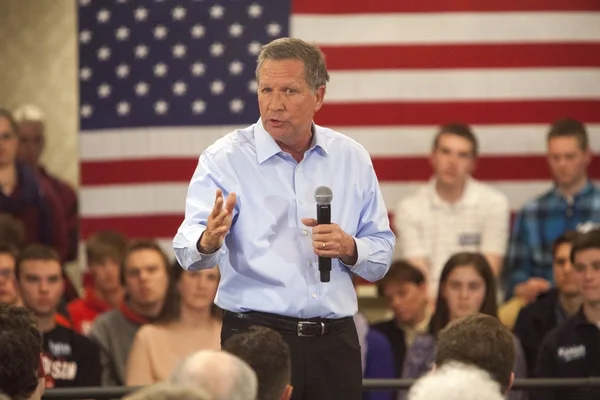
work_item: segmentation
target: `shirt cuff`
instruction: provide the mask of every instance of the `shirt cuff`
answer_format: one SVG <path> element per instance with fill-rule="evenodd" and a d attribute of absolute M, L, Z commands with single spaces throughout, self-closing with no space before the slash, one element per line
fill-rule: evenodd
<path fill-rule="evenodd" d="M 340 263 L 348 268 L 352 271 L 359 268 L 361 264 L 366 261 L 369 250 L 369 244 L 364 240 L 357 238 L 353 237 L 356 247 L 357 257 L 356 261 L 354 265 L 348 265 L 344 263 L 340 260 Z"/>

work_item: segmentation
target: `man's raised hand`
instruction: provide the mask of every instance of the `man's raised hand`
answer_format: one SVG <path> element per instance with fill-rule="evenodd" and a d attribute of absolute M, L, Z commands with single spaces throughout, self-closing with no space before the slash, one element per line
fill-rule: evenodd
<path fill-rule="evenodd" d="M 233 191 L 224 200 L 222 190 L 217 188 L 215 202 L 212 210 L 208 217 L 206 229 L 201 236 L 197 247 L 200 252 L 206 254 L 210 254 L 215 252 L 222 246 L 224 239 L 232 224 L 233 212 L 236 202 L 236 195 Z"/>

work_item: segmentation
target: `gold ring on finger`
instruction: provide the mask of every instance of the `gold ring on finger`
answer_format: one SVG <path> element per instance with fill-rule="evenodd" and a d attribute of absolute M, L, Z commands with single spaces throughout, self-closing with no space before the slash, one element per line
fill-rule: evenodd
<path fill-rule="evenodd" d="M 322 244 L 322 248 L 325 248 L 326 247 L 326 243 L 324 241 Z"/>

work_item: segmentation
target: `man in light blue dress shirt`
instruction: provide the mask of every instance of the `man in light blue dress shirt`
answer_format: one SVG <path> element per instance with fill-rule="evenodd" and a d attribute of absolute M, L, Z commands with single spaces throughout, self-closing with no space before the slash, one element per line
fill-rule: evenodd
<path fill-rule="evenodd" d="M 185 218 L 172 242 L 178 262 L 189 271 L 219 266 L 221 278 L 215 303 L 224 310 L 221 338 L 223 343 L 236 332 L 246 330 L 252 325 L 263 325 L 278 330 L 289 345 L 292 357 L 292 399 L 361 399 L 362 375 L 360 349 L 353 317 L 357 310 L 357 300 L 352 281 L 353 273 L 372 282 L 385 276 L 391 261 L 396 238 L 390 228 L 387 212 L 369 154 L 360 144 L 341 134 L 313 123 L 313 117 L 323 104 L 328 76 L 323 55 L 319 49 L 298 39 L 281 38 L 265 46 L 258 57 L 257 74 L 260 119 L 253 125 L 228 134 L 203 151 L 191 180 L 186 201 Z M 314 192 L 319 185 L 332 188 L 331 224 L 317 224 Z M 319 282 L 318 256 L 332 258 L 331 282 Z"/>

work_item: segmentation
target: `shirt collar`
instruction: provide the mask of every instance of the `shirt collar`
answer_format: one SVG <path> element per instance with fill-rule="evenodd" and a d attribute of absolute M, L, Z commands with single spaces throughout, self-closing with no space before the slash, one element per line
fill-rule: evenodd
<path fill-rule="evenodd" d="M 586 184 L 578 193 L 573 196 L 575 198 L 582 196 L 587 195 L 593 192 L 594 190 L 594 185 L 591 180 L 588 179 Z M 554 183 L 552 191 L 555 196 L 559 198 L 564 199 L 565 198 L 563 194 L 559 191 L 557 186 L 556 183 Z"/>
<path fill-rule="evenodd" d="M 477 200 L 476 192 L 472 182 L 473 178 L 468 178 L 465 184 L 465 188 L 462 197 L 454 204 L 450 204 L 441 199 L 437 192 L 436 187 L 437 177 L 436 179 L 435 175 L 429 180 L 428 187 L 429 194 L 433 205 L 437 207 L 448 206 L 461 206 L 465 205 L 476 204 Z"/>
<path fill-rule="evenodd" d="M 260 118 L 259 118 L 254 128 L 255 143 L 258 163 L 260 164 L 282 151 L 279 145 L 265 129 Z M 311 128 L 314 134 L 313 137 L 313 141 L 308 151 L 309 152 L 314 150 L 323 156 L 327 156 L 327 145 L 328 143 L 327 138 L 321 130 L 321 128 L 313 122 Z"/>

